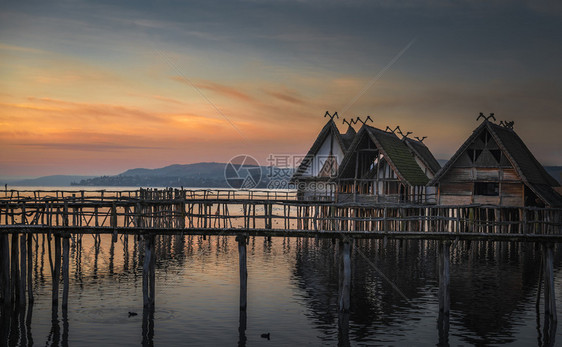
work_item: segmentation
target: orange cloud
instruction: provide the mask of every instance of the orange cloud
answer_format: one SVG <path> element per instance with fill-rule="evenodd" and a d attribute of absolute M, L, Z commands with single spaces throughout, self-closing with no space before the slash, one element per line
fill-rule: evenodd
<path fill-rule="evenodd" d="M 304 105 L 306 102 L 296 91 L 282 90 L 284 91 L 265 90 L 265 93 L 278 99 L 292 104 L 300 105 Z"/>
<path fill-rule="evenodd" d="M 233 98 L 248 102 L 252 102 L 256 100 L 246 93 L 242 92 L 238 89 L 221 84 L 210 81 L 199 82 L 193 83 L 184 77 L 178 76 L 173 76 L 172 80 L 180 82 L 198 88 L 209 90 L 218 94 L 231 98 Z"/>
<path fill-rule="evenodd" d="M 45 53 L 47 52 L 39 49 L 38 49 L 26 47 L 10 45 L 0 43 L 0 50 L 14 51 L 17 52 L 36 53 Z"/>

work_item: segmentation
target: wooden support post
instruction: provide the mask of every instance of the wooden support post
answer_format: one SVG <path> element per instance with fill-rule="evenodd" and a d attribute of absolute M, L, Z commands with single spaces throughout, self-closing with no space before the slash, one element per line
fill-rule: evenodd
<path fill-rule="evenodd" d="M 186 205 L 184 200 L 180 200 L 182 201 L 178 203 L 177 206 L 180 210 L 180 222 L 178 226 L 180 228 L 185 229 L 186 223 L 185 224 L 186 218 Z"/>
<path fill-rule="evenodd" d="M 246 250 L 247 236 L 243 235 L 239 235 L 235 238 L 238 243 L 239 257 L 240 286 L 240 310 L 246 310 L 247 306 L 247 255 Z"/>
<path fill-rule="evenodd" d="M 28 224 L 27 221 L 26 210 L 26 206 L 25 201 L 24 201 L 21 206 L 21 212 L 22 216 L 21 221 L 22 224 Z"/>
<path fill-rule="evenodd" d="M 247 338 L 245 333 L 247 328 L 247 311 L 244 309 L 240 309 L 239 312 L 239 327 L 238 332 L 239 330 L 239 335 L 238 346 L 246 346 L 246 344 Z"/>
<path fill-rule="evenodd" d="M 62 305 L 63 309 L 67 308 L 68 304 L 69 280 L 69 243 L 70 235 L 63 235 L 63 264 L 62 268 L 63 286 L 63 300 Z"/>
<path fill-rule="evenodd" d="M 11 303 L 12 298 L 11 289 L 12 289 L 10 279 L 10 261 L 9 240 L 9 236 L 6 232 L 0 235 L 0 262 L 1 276 L 0 280 L 1 300 L 3 304 L 7 304 Z"/>
<path fill-rule="evenodd" d="M 351 241 L 348 239 L 344 240 L 340 240 L 340 244 L 339 279 L 339 293 L 338 304 L 340 312 L 349 312 L 350 306 L 351 282 Z"/>
<path fill-rule="evenodd" d="M 438 255 L 439 271 L 439 312 L 449 316 L 450 308 L 450 278 L 449 269 L 450 265 L 449 261 L 450 251 L 450 241 L 442 241 L 439 245 Z"/>
<path fill-rule="evenodd" d="M 145 252 L 144 256 L 143 273 L 143 305 L 146 307 L 154 307 L 155 301 L 155 282 L 154 284 L 155 279 L 154 268 L 155 264 L 154 243 L 154 235 L 144 235 Z"/>
<path fill-rule="evenodd" d="M 349 338 L 349 325 L 350 313 L 348 312 L 339 312 L 338 315 L 338 346 L 351 346 L 351 344 Z"/>
<path fill-rule="evenodd" d="M 148 239 L 149 237 L 148 235 L 144 235 L 144 242 L 145 250 L 144 254 L 143 273 L 143 279 L 142 283 L 143 291 L 143 303 L 144 307 L 150 306 L 149 285 L 149 267 L 151 254 L 152 250 Z"/>
<path fill-rule="evenodd" d="M 63 226 L 69 226 L 68 209 L 68 199 L 66 199 L 64 200 L 63 211 L 63 215 L 62 220 Z"/>
<path fill-rule="evenodd" d="M 543 265 L 544 272 L 543 276 L 544 280 L 544 302 L 545 326 L 548 321 L 555 326 L 557 321 L 556 303 L 555 296 L 554 271 L 553 268 L 553 243 L 545 243 L 542 245 L 543 255 Z"/>
<path fill-rule="evenodd" d="M 19 255 L 19 235 L 15 233 L 12 234 L 11 247 L 11 283 L 12 287 L 11 290 L 12 298 L 13 302 L 19 302 L 19 291 L 18 287 L 19 283 L 18 255 Z"/>
<path fill-rule="evenodd" d="M 137 202 L 135 208 L 135 217 L 136 225 L 134 225 L 138 228 L 142 228 L 143 226 L 143 222 L 142 215 L 143 211 L 142 206 L 140 202 Z"/>
<path fill-rule="evenodd" d="M 111 214 L 111 225 L 113 229 L 112 242 L 112 244 L 116 242 L 117 242 L 117 209 L 115 201 L 112 203 Z"/>
<path fill-rule="evenodd" d="M 253 212 L 252 211 L 253 215 L 253 219 L 252 217 L 253 223 L 252 221 L 252 226 L 255 230 L 256 226 L 256 204 L 253 204 L 249 206 L 252 208 Z"/>
<path fill-rule="evenodd" d="M 26 303 L 26 282 L 27 278 L 26 273 L 27 268 L 26 263 L 26 235 L 24 232 L 20 237 L 20 273 L 19 296 L 20 299 L 19 304 L 24 307 Z"/>
<path fill-rule="evenodd" d="M 61 239 L 60 234 L 55 234 L 54 237 L 55 248 L 55 252 L 54 267 L 52 275 L 52 303 L 53 307 L 58 306 L 59 288 L 60 275 L 61 257 Z"/>
<path fill-rule="evenodd" d="M 244 229 L 248 229 L 249 227 L 249 219 L 247 211 L 247 206 L 244 202 L 242 205 L 243 217 L 244 225 Z"/>
<path fill-rule="evenodd" d="M 273 204 L 271 203 L 269 204 L 268 205 L 269 225 L 269 229 L 272 229 L 273 219 Z"/>

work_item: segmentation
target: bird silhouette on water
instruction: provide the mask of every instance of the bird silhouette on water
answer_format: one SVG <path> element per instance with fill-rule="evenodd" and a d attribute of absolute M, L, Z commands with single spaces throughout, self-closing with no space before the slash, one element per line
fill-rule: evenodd
<path fill-rule="evenodd" d="M 270 333 L 263 333 L 262 335 L 261 333 L 261 338 L 267 338 L 265 339 L 270 340 Z"/>
<path fill-rule="evenodd" d="M 128 313 L 128 317 L 136 316 L 139 315 L 135 312 L 133 312 L 129 311 Z"/>

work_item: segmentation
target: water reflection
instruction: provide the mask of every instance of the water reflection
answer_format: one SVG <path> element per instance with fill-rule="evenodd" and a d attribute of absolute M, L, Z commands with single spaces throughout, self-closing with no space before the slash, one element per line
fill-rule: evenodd
<path fill-rule="evenodd" d="M 554 346 L 557 339 L 557 323 L 544 313 L 542 295 L 538 297 L 542 249 L 530 243 L 482 242 L 455 242 L 450 247 L 450 286 L 451 308 L 449 316 L 438 311 L 438 242 L 407 240 L 355 240 L 350 247 L 350 280 L 349 311 L 341 309 L 342 252 L 346 246 L 337 240 L 318 238 L 236 238 L 223 236 L 207 237 L 188 235 L 155 236 L 152 240 L 154 294 L 157 298 L 155 305 L 143 305 L 143 269 L 147 255 L 146 237 L 122 235 L 113 243 L 110 235 L 72 235 L 70 239 L 69 288 L 69 306 L 58 304 L 58 282 L 64 283 L 64 277 L 52 283 L 61 264 L 61 236 L 41 234 L 27 240 L 27 268 L 24 257 L 8 256 L 8 272 L 21 276 L 22 264 L 33 277 L 29 284 L 36 302 L 20 298 L 21 288 L 11 284 L 2 290 L 0 341 L 10 346 L 39 344 L 61 346 L 108 342 L 117 343 L 120 335 L 124 342 L 139 341 L 144 346 L 174 342 L 181 337 L 195 344 L 236 343 L 241 346 L 259 343 L 261 334 L 272 330 L 270 344 L 304 343 L 341 345 L 423 343 L 443 346 L 461 344 L 536 344 L 540 346 Z M 559 245 L 554 251 L 554 269 L 558 285 L 562 256 Z M 20 245 L 17 238 L 2 237 L 2 248 L 11 250 Z M 142 321 L 126 315 L 128 311 L 142 310 Z M 243 284 L 241 266 L 247 262 L 247 283 Z M 18 301 L 4 300 L 8 292 L 10 297 L 17 295 Z M 4 276 L 6 268 L 4 259 L 0 265 Z M 280 328 L 264 323 L 271 320 Z"/>
<path fill-rule="evenodd" d="M 437 323 L 438 329 L 438 346 L 449 346 L 449 314 L 443 313 L 445 312 L 440 311 L 439 314 Z"/>
<path fill-rule="evenodd" d="M 238 346 L 246 346 L 247 336 L 246 338 L 247 320 L 247 313 L 245 309 L 240 309 L 239 312 L 239 326 L 238 330 L 239 334 L 238 341 Z"/>
<path fill-rule="evenodd" d="M 154 345 L 153 341 L 154 337 L 154 314 L 155 310 L 154 306 L 146 306 L 143 308 L 142 329 L 142 346 L 152 346 Z"/>

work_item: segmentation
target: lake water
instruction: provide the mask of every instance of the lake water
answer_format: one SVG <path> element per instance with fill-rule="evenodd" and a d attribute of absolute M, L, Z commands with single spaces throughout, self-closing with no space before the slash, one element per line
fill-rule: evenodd
<path fill-rule="evenodd" d="M 438 328 L 437 241 L 356 240 L 352 249 L 351 312 L 343 314 L 338 311 L 338 244 L 330 239 L 250 237 L 247 248 L 248 280 L 248 306 L 245 312 L 239 310 L 239 282 L 238 245 L 233 236 L 156 236 L 156 298 L 154 311 L 143 309 L 142 284 L 143 247 L 131 236 L 120 236 L 112 248 L 111 235 L 101 235 L 97 240 L 91 235 L 73 236 L 70 250 L 70 291 L 67 311 L 59 304 L 54 312 L 51 303 L 51 281 L 47 239 L 41 233 L 33 247 L 34 305 L 18 310 L 2 309 L 1 341 L 7 345 L 118 346 L 152 345 L 161 346 L 185 345 L 204 346 L 240 345 L 255 346 L 318 345 L 504 345 L 523 346 L 542 345 L 545 339 L 542 297 L 538 316 L 536 307 L 541 251 L 534 244 L 487 242 L 457 243 L 451 249 L 451 310 L 448 331 Z M 562 250 L 558 245 L 555 249 L 555 284 L 558 312 L 562 306 Z M 562 344 L 562 328 L 553 336 L 558 344 Z M 261 336 L 269 332 L 269 340 Z"/>

